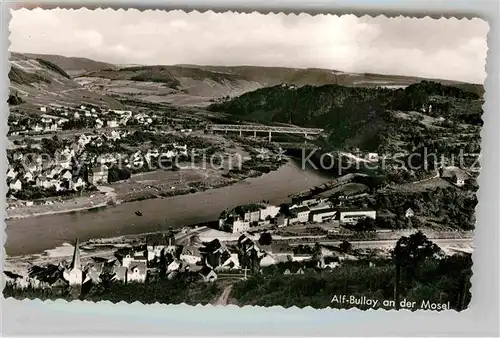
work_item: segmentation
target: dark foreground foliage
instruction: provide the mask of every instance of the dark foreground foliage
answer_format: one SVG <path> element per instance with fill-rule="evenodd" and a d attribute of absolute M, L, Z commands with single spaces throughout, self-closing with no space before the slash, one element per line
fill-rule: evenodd
<path fill-rule="evenodd" d="M 321 308 L 327 307 L 342 308 L 358 307 L 362 309 L 369 309 L 366 305 L 355 305 L 332 302 L 333 296 L 354 296 L 358 298 L 365 297 L 369 299 L 378 299 L 380 304 L 385 300 L 394 300 L 395 268 L 390 262 L 381 262 L 374 266 L 343 266 L 332 271 L 314 272 L 308 270 L 303 274 L 287 275 L 281 274 L 257 276 L 235 285 L 232 295 L 240 305 L 275 306 L 291 307 L 289 306 Z M 434 259 L 428 260 L 419 268 L 411 281 L 406 281 L 401 291 L 400 300 L 416 301 L 417 306 L 414 310 L 420 309 L 421 301 L 429 301 L 433 303 L 445 303 L 450 302 L 451 309 L 460 310 L 465 309 L 470 301 L 471 295 L 469 291 L 472 261 L 470 256 L 455 255 L 441 260 Z"/>
<path fill-rule="evenodd" d="M 49 300 L 64 299 L 68 301 L 76 299 L 92 301 L 110 301 L 114 303 L 124 301 L 130 303 L 137 301 L 146 304 L 152 304 L 157 302 L 163 304 L 178 304 L 185 303 L 194 305 L 197 304 L 206 304 L 213 301 L 216 296 L 221 293 L 220 287 L 215 283 L 204 283 L 199 281 L 195 282 L 184 279 L 178 278 L 171 280 L 159 280 L 143 284 L 137 283 L 131 283 L 127 284 L 117 283 L 94 285 L 87 284 L 82 286 L 81 289 L 69 288 L 35 289 L 30 288 L 21 290 L 13 288 L 11 285 L 7 284 L 3 292 L 4 297 L 13 297 L 17 299 L 32 299 Z"/>

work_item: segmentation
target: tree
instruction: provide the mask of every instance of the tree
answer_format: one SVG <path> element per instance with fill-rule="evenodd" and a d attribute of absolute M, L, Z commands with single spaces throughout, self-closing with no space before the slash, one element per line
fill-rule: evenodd
<path fill-rule="evenodd" d="M 161 250 L 159 262 L 160 267 L 159 268 L 159 275 L 160 279 L 164 279 L 166 275 L 167 261 L 164 250 Z"/>
<path fill-rule="evenodd" d="M 312 253 L 312 260 L 315 261 L 319 261 L 322 257 L 322 249 L 321 245 L 317 242 L 316 242 L 313 248 Z"/>
<path fill-rule="evenodd" d="M 406 282 L 411 282 L 415 275 L 416 269 L 428 258 L 432 257 L 441 252 L 441 248 L 431 241 L 419 230 L 417 233 L 413 234 L 408 237 L 404 236 L 399 239 L 392 253 L 392 258 L 394 262 L 395 266 L 396 279 L 395 284 L 395 301 L 396 309 L 399 309 L 399 298 L 401 286 L 401 273 L 405 271 L 406 278 Z"/>
<path fill-rule="evenodd" d="M 291 212 L 289 208 L 288 204 L 281 204 L 280 207 L 280 212 L 279 210 L 280 214 L 281 214 L 288 217 L 291 216 Z"/>
<path fill-rule="evenodd" d="M 19 97 L 17 92 L 13 93 L 15 94 L 9 94 L 8 100 L 7 101 L 9 105 L 18 105 L 24 102 L 24 100 L 20 97 Z"/>
<path fill-rule="evenodd" d="M 260 245 L 271 245 L 272 241 L 272 237 L 270 233 L 269 232 L 265 232 L 263 233 L 262 233 L 258 241 Z"/>
<path fill-rule="evenodd" d="M 339 248 L 342 252 L 347 253 L 349 253 L 352 249 L 352 244 L 349 242 L 345 240 L 339 245 Z"/>

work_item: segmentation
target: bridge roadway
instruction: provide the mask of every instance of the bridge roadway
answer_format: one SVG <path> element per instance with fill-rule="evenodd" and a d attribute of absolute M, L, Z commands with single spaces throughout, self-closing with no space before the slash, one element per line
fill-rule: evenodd
<path fill-rule="evenodd" d="M 275 126 L 257 125 L 250 124 L 244 125 L 227 125 L 215 124 L 208 126 L 208 129 L 214 131 L 235 131 L 239 132 L 241 137 L 242 132 L 254 132 L 254 138 L 257 132 L 269 132 L 269 141 L 271 141 L 272 132 L 279 133 L 297 134 L 312 135 L 317 135 L 322 134 L 324 130 L 319 128 L 290 127 Z"/>

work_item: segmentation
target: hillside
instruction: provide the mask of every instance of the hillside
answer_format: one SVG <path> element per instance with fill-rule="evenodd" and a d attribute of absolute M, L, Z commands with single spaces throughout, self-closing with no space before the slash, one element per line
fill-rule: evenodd
<path fill-rule="evenodd" d="M 445 118 L 454 125 L 462 124 L 481 125 L 482 101 L 478 94 L 464 91 L 454 86 L 445 86 L 438 83 L 424 81 L 409 86 L 404 89 L 366 88 L 333 85 L 296 87 L 283 85 L 260 89 L 243 95 L 239 97 L 210 105 L 209 110 L 233 115 L 245 120 L 264 123 L 289 123 L 301 126 L 324 128 L 328 133 L 328 143 L 334 147 L 357 147 L 368 150 L 380 150 L 379 148 L 397 144 L 405 150 L 412 149 L 417 142 L 413 138 L 429 136 L 432 140 L 438 133 L 429 121 L 436 122 L 437 118 Z M 426 114 L 427 120 L 423 116 L 408 117 L 408 114 L 398 115 L 394 112 L 416 112 L 434 103 L 434 109 Z M 397 137 L 403 133 L 402 128 L 405 128 L 406 140 L 401 140 Z M 446 128 L 435 126 L 441 130 Z"/>
<path fill-rule="evenodd" d="M 59 67 L 71 76 L 77 76 L 89 72 L 98 71 L 104 69 L 119 69 L 114 65 L 109 63 L 92 60 L 92 59 L 76 57 L 67 57 L 59 55 L 42 54 L 38 54 L 24 53 L 26 57 L 37 59 L 41 59 L 49 62 Z"/>
<path fill-rule="evenodd" d="M 260 88 L 275 86 L 284 83 L 301 87 L 308 85 L 319 86 L 335 84 L 353 87 L 372 88 L 376 87 L 401 88 L 425 80 L 415 77 L 357 73 L 347 73 L 334 70 L 309 68 L 303 69 L 276 67 L 236 66 L 214 66 L 176 65 L 174 66 L 140 66 L 100 70 L 82 75 L 77 81 L 91 89 L 105 91 L 111 94 L 120 95 L 131 95 L 143 100 L 155 102 L 167 102 L 179 105 L 192 105 L 205 106 L 217 99 L 228 97 L 235 97 Z M 482 95 L 483 91 L 482 86 L 445 80 L 437 80 L 441 83 L 453 85 Z"/>
<path fill-rule="evenodd" d="M 108 105 L 109 107 L 120 108 L 121 104 L 113 98 L 90 91 L 86 89 L 76 82 L 72 80 L 65 70 L 49 61 L 43 59 L 30 57 L 17 53 L 12 53 L 10 60 L 11 68 L 9 73 L 10 87 L 11 94 L 18 96 L 24 104 L 28 105 L 32 104 L 39 105 L 57 104 L 66 105 L 78 105 L 84 103 L 103 105 Z"/>

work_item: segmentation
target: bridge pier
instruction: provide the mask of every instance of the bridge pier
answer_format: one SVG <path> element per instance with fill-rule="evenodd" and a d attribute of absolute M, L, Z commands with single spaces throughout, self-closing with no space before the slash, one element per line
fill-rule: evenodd
<path fill-rule="evenodd" d="M 269 130 L 269 134 L 268 138 L 269 142 L 271 142 L 272 134 L 271 130 L 270 132 Z"/>
<path fill-rule="evenodd" d="M 240 129 L 239 134 L 240 138 L 242 135 L 242 131 Z"/>
<path fill-rule="evenodd" d="M 254 131 L 254 138 L 258 137 L 257 136 L 256 131 Z"/>

